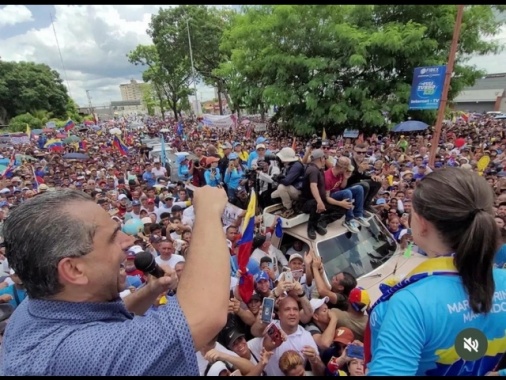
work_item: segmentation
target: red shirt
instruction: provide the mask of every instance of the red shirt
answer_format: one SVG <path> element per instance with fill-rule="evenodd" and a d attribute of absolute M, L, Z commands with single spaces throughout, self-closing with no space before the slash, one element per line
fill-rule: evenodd
<path fill-rule="evenodd" d="M 340 190 L 340 186 L 343 181 L 344 177 L 344 174 L 339 174 L 335 176 L 332 171 L 332 168 L 328 168 L 324 173 L 325 185 L 325 191 L 330 191 L 330 194 Z"/>

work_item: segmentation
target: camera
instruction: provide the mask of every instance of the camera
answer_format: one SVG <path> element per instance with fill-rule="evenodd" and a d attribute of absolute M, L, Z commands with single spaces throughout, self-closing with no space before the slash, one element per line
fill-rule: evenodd
<path fill-rule="evenodd" d="M 315 135 L 313 135 L 313 139 L 311 141 L 311 145 L 312 149 L 320 149 L 322 146 L 322 138 Z"/>

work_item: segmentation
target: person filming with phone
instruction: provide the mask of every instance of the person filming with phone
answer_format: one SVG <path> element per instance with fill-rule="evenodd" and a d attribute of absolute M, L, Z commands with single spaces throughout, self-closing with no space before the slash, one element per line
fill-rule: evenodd
<path fill-rule="evenodd" d="M 347 188 L 348 180 L 353 173 L 354 169 L 349 158 L 341 155 L 337 160 L 335 165 L 325 171 L 325 189 L 328 203 L 346 209 L 345 220 L 342 225 L 354 234 L 359 232 L 359 225 L 366 227 L 370 226 L 369 222 L 364 217 L 364 188 L 358 184 Z"/>

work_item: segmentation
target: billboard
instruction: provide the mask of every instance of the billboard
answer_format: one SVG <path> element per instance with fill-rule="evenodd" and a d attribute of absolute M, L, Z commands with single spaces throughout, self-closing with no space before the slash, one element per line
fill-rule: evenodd
<path fill-rule="evenodd" d="M 440 66 L 420 67 L 415 68 L 413 78 L 409 103 L 409 109 L 416 110 L 433 110 L 439 108 L 445 78 L 446 68 L 445 64 Z"/>

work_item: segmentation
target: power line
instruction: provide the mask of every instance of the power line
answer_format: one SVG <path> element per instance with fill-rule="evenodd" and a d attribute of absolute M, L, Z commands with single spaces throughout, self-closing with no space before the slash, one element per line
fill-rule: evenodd
<path fill-rule="evenodd" d="M 70 96 L 72 99 L 72 95 L 69 82 L 62 55 L 54 24 L 53 19 L 51 12 L 49 12 L 50 14 L 51 22 L 55 38 L 59 54 L 63 70 L 65 76 L 65 80 L 67 84 L 67 88 Z"/>

